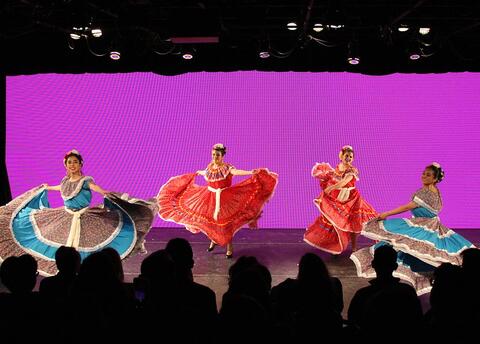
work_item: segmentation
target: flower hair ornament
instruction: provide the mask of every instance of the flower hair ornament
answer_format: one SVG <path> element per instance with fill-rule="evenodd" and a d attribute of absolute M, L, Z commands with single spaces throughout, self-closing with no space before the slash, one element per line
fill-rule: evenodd
<path fill-rule="evenodd" d="M 431 165 L 437 168 L 441 168 L 441 165 L 437 162 L 432 162 Z"/>
<path fill-rule="evenodd" d="M 69 151 L 65 154 L 67 155 L 72 154 L 80 155 L 81 154 L 77 151 L 79 150 L 73 149 Z"/>
<path fill-rule="evenodd" d="M 64 163 L 66 166 L 67 158 L 72 154 L 77 156 L 80 157 L 80 162 L 83 166 L 83 158 L 82 160 L 81 155 L 78 150 L 74 149 L 72 149 L 65 154 L 64 159 Z"/>
<path fill-rule="evenodd" d="M 219 143 L 218 143 L 214 145 L 213 146 L 212 148 L 214 149 L 225 150 L 226 148 L 223 144 Z"/>

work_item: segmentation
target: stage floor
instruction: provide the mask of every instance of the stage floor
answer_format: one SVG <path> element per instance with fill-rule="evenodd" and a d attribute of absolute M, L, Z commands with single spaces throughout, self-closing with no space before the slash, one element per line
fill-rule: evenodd
<path fill-rule="evenodd" d="M 164 248 L 167 242 L 172 238 L 179 237 L 189 240 L 193 248 L 195 264 L 193 272 L 195 281 L 208 286 L 216 292 L 218 308 L 220 307 L 222 295 L 227 289 L 229 267 L 234 263 L 235 259 L 243 255 L 255 256 L 262 263 L 268 267 L 272 275 L 272 287 L 289 277 L 293 278 L 297 275 L 298 263 L 302 255 L 308 252 L 319 254 L 325 261 L 331 274 L 342 280 L 345 306 L 343 314 L 345 318 L 352 297 L 359 288 L 368 285 L 368 280 L 356 276 L 355 266 L 349 258 L 350 250 L 339 256 L 333 256 L 316 249 L 304 243 L 302 239 L 304 230 L 298 229 L 268 229 L 252 230 L 244 229 L 238 232 L 234 241 L 234 259 L 228 261 L 225 257 L 225 248 L 218 247 L 211 253 L 205 252 L 210 241 L 202 234 L 195 235 L 181 228 L 153 228 L 146 239 L 146 246 L 149 253 Z M 145 255 L 138 255 L 123 261 L 126 282 L 130 282 L 140 273 L 140 265 Z M 456 230 L 476 245 L 480 247 L 480 230 L 480 229 Z M 372 241 L 360 236 L 358 240 L 359 247 L 370 245 Z M 428 299 L 429 293 L 421 297 L 422 305 L 425 311 L 429 306 Z M 5 291 L 5 287 L 0 284 L 0 291 Z"/>
<path fill-rule="evenodd" d="M 272 287 L 289 277 L 296 277 L 298 267 L 297 265 L 302 255 L 308 252 L 319 254 L 326 263 L 332 276 L 339 277 L 343 285 L 344 299 L 344 317 L 352 297 L 359 288 L 368 285 L 367 279 L 357 277 L 354 263 L 349 259 L 350 249 L 339 256 L 333 256 L 314 248 L 303 242 L 303 229 L 266 229 L 254 230 L 244 229 L 238 232 L 234 241 L 234 259 L 228 261 L 225 257 L 225 248 L 217 247 L 212 253 L 206 252 L 209 241 L 203 234 L 195 235 L 181 228 L 154 228 L 147 237 L 147 250 L 151 252 L 164 248 L 169 239 L 180 237 L 189 240 L 193 248 L 195 264 L 193 272 L 195 281 L 208 286 L 216 292 L 217 298 L 217 304 L 220 308 L 222 295 L 227 289 L 228 270 L 238 256 L 247 255 L 255 256 L 260 262 L 268 267 L 272 275 Z M 137 256 L 124 261 L 124 267 L 126 280 L 130 281 L 139 274 L 140 266 L 143 256 Z M 456 231 L 471 241 L 478 247 L 480 243 L 480 230 L 469 230 Z M 369 239 L 359 236 L 358 241 L 359 248 L 373 243 Z M 420 297 L 425 311 L 428 307 L 428 294 Z"/>

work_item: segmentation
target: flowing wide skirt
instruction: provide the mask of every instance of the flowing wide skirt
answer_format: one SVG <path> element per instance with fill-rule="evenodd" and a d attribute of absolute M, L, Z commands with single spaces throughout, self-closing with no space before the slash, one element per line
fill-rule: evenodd
<path fill-rule="evenodd" d="M 183 225 L 190 231 L 194 233 L 202 232 L 217 244 L 224 246 L 230 242 L 237 231 L 247 224 L 255 226 L 264 205 L 272 196 L 277 185 L 278 177 L 275 173 L 271 173 L 265 168 L 244 181 L 222 190 L 218 199 L 217 193 L 206 186 L 199 186 L 194 183 L 195 174 L 188 174 L 172 177 L 161 189 L 157 197 L 160 217 L 166 221 L 170 221 Z M 215 217 L 216 208 L 218 212 Z"/>
<path fill-rule="evenodd" d="M 130 198 L 125 194 L 110 193 L 105 197 L 103 205 L 74 211 L 64 208 L 50 208 L 47 197 L 47 191 L 42 187 L 37 187 L 19 196 L 6 205 L 0 208 L 0 257 L 1 261 L 10 256 L 17 256 L 28 252 L 37 259 L 39 272 L 43 275 L 51 275 L 57 272 L 55 261 L 55 253 L 60 246 L 74 246 L 79 252 L 82 259 L 92 253 L 107 247 L 113 248 L 124 258 L 137 251 L 143 249 L 144 238 L 150 229 L 156 210 L 156 201 L 146 201 Z"/>

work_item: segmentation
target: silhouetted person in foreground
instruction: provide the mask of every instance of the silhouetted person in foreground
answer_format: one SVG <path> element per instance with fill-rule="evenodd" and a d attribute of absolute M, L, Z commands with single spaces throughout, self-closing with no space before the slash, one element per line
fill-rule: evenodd
<path fill-rule="evenodd" d="M 12 343 L 33 341 L 41 331 L 46 321 L 44 314 L 45 307 L 38 293 L 33 291 L 36 283 L 37 275 L 37 262 L 30 254 L 25 254 L 18 257 L 9 257 L 3 261 L 0 267 L 0 277 L 2 282 L 11 293 L 0 293 L 0 335 L 3 343 Z"/>
<path fill-rule="evenodd" d="M 341 313 L 343 308 L 343 294 L 340 280 L 330 276 L 327 268 L 323 261 L 317 254 L 307 253 L 300 259 L 298 274 L 296 279 L 287 279 L 272 289 L 272 300 L 277 331 L 281 331 L 283 338 L 289 337 L 296 342 L 307 342 L 314 332 L 323 334 L 314 337 L 325 339 L 329 336 L 335 336 L 338 340 L 342 325 Z"/>
<path fill-rule="evenodd" d="M 217 336 L 217 342 L 222 343 L 226 341 L 232 343 L 263 343 L 268 342 L 271 338 L 272 333 L 271 320 L 271 305 L 270 301 L 271 275 L 268 269 L 257 261 L 256 257 L 244 257 L 239 258 L 229 269 L 229 287 L 227 291 L 223 296 L 219 319 L 219 332 Z"/>
<path fill-rule="evenodd" d="M 437 341 L 460 342 L 465 341 L 474 334 L 478 333 L 478 323 L 475 314 L 479 311 L 473 307 L 478 297 L 478 289 L 475 290 L 475 295 L 471 295 L 470 288 L 464 271 L 460 266 L 444 263 L 435 269 L 432 284 L 432 288 L 430 296 L 430 303 L 431 307 L 425 315 L 425 322 L 431 338 Z M 446 322 L 449 330 L 445 331 Z"/>
<path fill-rule="evenodd" d="M 141 274 L 134 281 L 136 298 L 138 303 L 136 319 L 139 330 L 139 340 L 147 340 L 153 336 L 161 338 L 165 342 L 182 341 L 184 335 L 189 335 L 189 331 L 185 331 L 185 326 L 198 319 L 180 318 L 179 314 L 181 314 L 177 305 L 175 285 L 175 266 L 173 260 L 166 250 L 157 250 L 146 257 L 141 264 Z"/>
<path fill-rule="evenodd" d="M 474 291 L 478 292 L 478 290 L 480 287 L 480 249 L 476 248 L 470 248 L 462 252 L 462 269 L 464 273 L 467 285 Z M 476 297 L 475 296 L 474 301 L 476 300 L 476 305 L 480 307 L 480 298 Z"/>
<path fill-rule="evenodd" d="M 18 257 L 9 257 L 1 264 L 0 275 L 2 282 L 12 294 L 19 295 L 23 295 L 31 293 L 35 286 L 38 273 L 37 272 L 37 262 L 30 254 L 25 254 Z"/>
<path fill-rule="evenodd" d="M 385 245 L 375 249 L 372 265 L 375 270 L 377 277 L 369 282 L 370 286 L 365 287 L 357 291 L 352 300 L 348 312 L 348 321 L 359 329 L 364 339 L 370 340 L 374 338 L 379 341 L 388 338 L 394 340 L 411 339 L 418 335 L 422 328 L 422 311 L 420 302 L 413 287 L 400 282 L 400 279 L 393 277 L 393 273 L 397 268 L 397 253 L 391 246 Z"/>
<path fill-rule="evenodd" d="M 199 284 L 194 281 L 192 271 L 194 264 L 192 247 L 187 240 L 180 238 L 176 238 L 169 241 L 165 249 L 169 254 L 173 261 L 175 270 L 175 287 L 177 294 L 179 304 L 183 306 L 187 310 L 192 311 L 202 318 L 206 318 L 210 320 L 216 320 L 217 313 L 216 298 L 214 291 L 206 286 Z"/>
<path fill-rule="evenodd" d="M 81 266 L 81 258 L 79 253 L 75 248 L 71 247 L 61 246 L 55 254 L 55 259 L 58 272 L 55 276 L 47 277 L 41 281 L 39 291 L 45 298 L 55 302 L 64 302 L 67 297 L 70 293 Z"/>
<path fill-rule="evenodd" d="M 121 324 L 131 323 L 134 306 L 133 301 L 125 291 L 118 269 L 110 252 L 103 250 L 90 255 L 83 260 L 77 279 L 73 288 L 69 304 L 70 320 L 66 326 L 65 335 L 79 342 L 94 338 L 102 340 L 126 340 L 135 329 L 129 326 L 123 326 Z M 118 326 L 122 326 L 120 331 Z M 72 337 L 72 333 L 77 334 Z"/>
<path fill-rule="evenodd" d="M 478 324 L 480 324 L 480 299 L 479 295 L 480 287 L 480 249 L 476 248 L 470 248 L 462 252 L 462 270 L 464 274 L 466 288 L 465 295 L 467 305 L 466 310 L 467 314 L 466 317 L 468 320 L 465 328 L 469 336 L 478 332 Z"/>

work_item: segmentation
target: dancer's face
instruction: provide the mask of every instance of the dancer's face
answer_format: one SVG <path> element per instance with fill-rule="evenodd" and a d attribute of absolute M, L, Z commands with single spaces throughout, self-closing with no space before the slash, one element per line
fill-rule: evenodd
<path fill-rule="evenodd" d="M 66 162 L 66 169 L 72 174 L 78 174 L 80 171 L 82 166 L 80 163 L 80 162 L 77 157 L 73 156 L 69 156 Z"/>
<path fill-rule="evenodd" d="M 215 163 L 219 164 L 219 163 L 223 162 L 223 158 L 222 154 L 218 151 L 214 150 L 212 150 L 212 161 Z"/>
<path fill-rule="evenodd" d="M 343 155 L 341 160 L 344 165 L 348 165 L 348 166 L 352 164 L 354 159 L 354 155 L 353 152 L 350 152 L 348 151 L 344 154 Z"/>
<path fill-rule="evenodd" d="M 422 183 L 427 186 L 428 185 L 430 185 L 436 183 L 437 179 L 435 178 L 434 173 L 432 170 L 427 168 L 423 171 L 421 179 L 422 179 Z"/>

